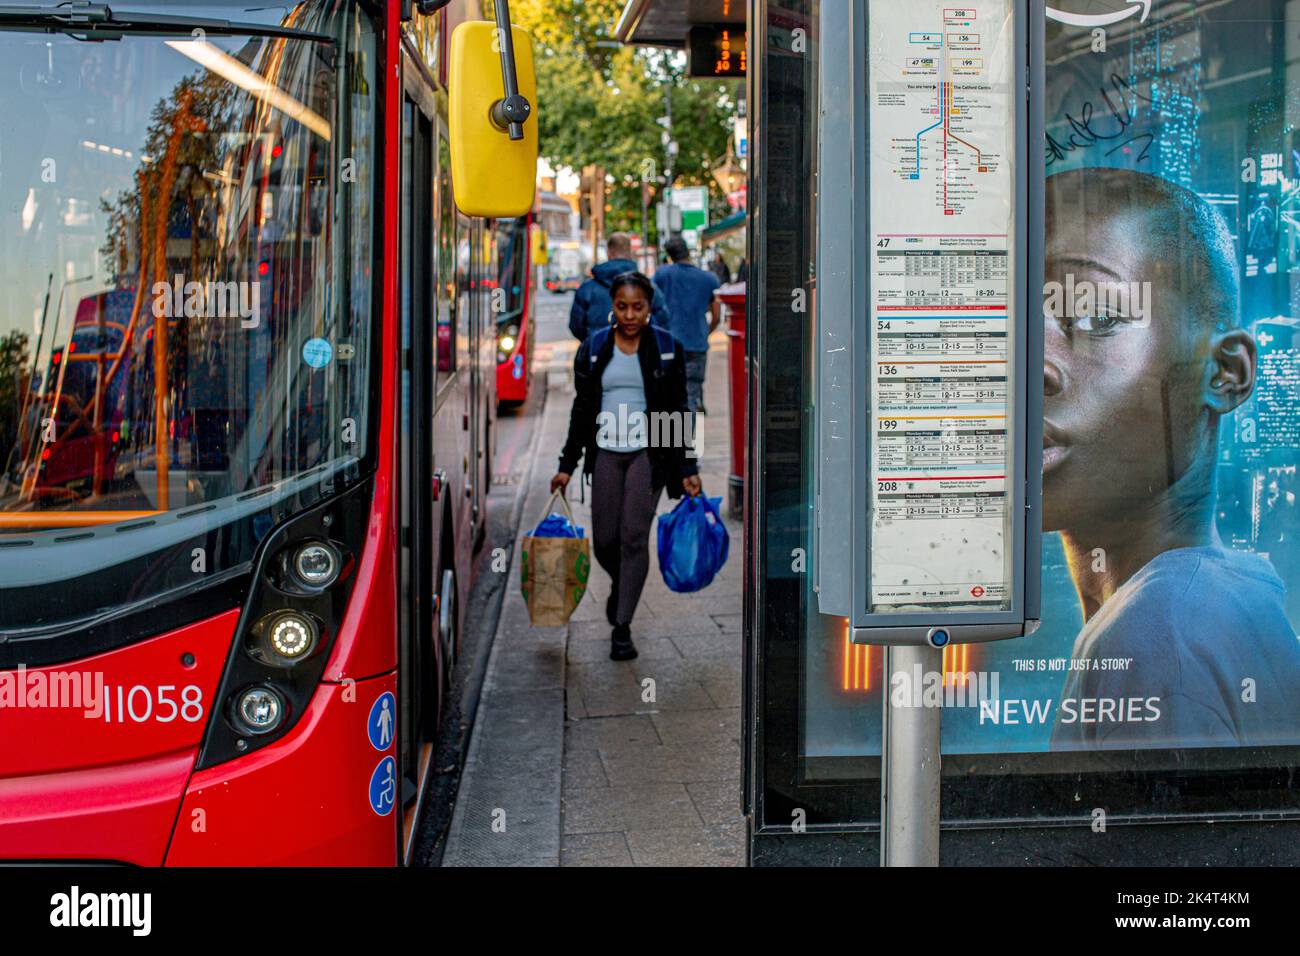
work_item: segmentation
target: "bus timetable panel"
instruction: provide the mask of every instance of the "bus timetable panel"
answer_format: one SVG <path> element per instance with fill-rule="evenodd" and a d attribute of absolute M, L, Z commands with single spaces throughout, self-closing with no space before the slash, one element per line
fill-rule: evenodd
<path fill-rule="evenodd" d="M 1033 344 L 1025 326 L 1028 285 L 1029 115 L 1020 84 L 1028 58 L 1027 8 L 1013 0 L 984 0 L 957 8 L 926 0 L 916 4 L 873 6 L 867 20 L 844 30 L 858 54 L 823 61 L 823 76 L 852 67 L 853 75 L 839 80 L 867 106 L 849 119 L 866 141 L 864 169 L 843 163 L 833 143 L 823 142 L 823 172 L 831 186 L 837 173 L 846 174 L 845 189 L 867 192 L 866 215 L 840 221 L 828 207 L 836 189 L 826 189 L 820 253 L 847 232 L 861 251 L 843 272 L 826 271 L 827 287 L 848 282 L 850 291 L 823 289 L 819 357 L 823 413 L 850 422 L 850 455 L 836 454 L 830 426 L 820 428 L 819 464 L 830 474 L 819 475 L 823 507 L 832 506 L 836 488 L 854 500 L 853 535 L 819 534 L 819 566 L 853 567 L 852 574 L 818 581 L 822 611 L 851 617 L 854 640 L 865 643 L 918 642 L 937 624 L 956 625 L 955 641 L 1017 637 L 1036 613 L 1035 575 L 1028 573 L 1038 477 L 1026 472 L 1026 449 L 1037 435 L 1026 414 L 1039 403 L 1026 370 Z"/>

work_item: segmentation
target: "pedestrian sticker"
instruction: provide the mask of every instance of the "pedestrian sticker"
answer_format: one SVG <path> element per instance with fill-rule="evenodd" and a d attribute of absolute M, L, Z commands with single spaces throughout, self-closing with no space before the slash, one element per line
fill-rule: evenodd
<path fill-rule="evenodd" d="M 396 767 L 395 758 L 391 755 L 383 758 L 373 771 L 369 787 L 369 797 L 372 808 L 377 815 L 386 816 L 393 810 L 396 792 Z"/>
<path fill-rule="evenodd" d="M 369 713 L 367 729 L 370 742 L 376 750 L 385 751 L 391 746 L 394 736 L 393 732 L 395 717 L 395 698 L 391 692 L 385 692 L 376 699 Z"/>
<path fill-rule="evenodd" d="M 302 354 L 304 362 L 314 369 L 321 369 L 325 367 L 333 360 L 333 346 L 324 338 L 312 338 L 305 342 L 302 349 Z"/>

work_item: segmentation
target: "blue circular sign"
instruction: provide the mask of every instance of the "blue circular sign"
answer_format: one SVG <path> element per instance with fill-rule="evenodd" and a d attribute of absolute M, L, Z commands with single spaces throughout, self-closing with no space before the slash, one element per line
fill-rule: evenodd
<path fill-rule="evenodd" d="M 372 774 L 369 786 L 369 797 L 371 806 L 375 813 L 381 816 L 385 816 L 392 812 L 397 792 L 396 764 L 394 756 L 386 756 L 378 764 Z"/>
<path fill-rule="evenodd" d="M 369 713 L 367 730 L 370 743 L 376 750 L 385 751 L 391 747 L 395 738 L 396 715 L 395 696 L 390 692 L 385 692 L 376 699 Z"/>
<path fill-rule="evenodd" d="M 315 369 L 321 369 L 325 367 L 333 360 L 333 346 L 324 338 L 312 338 L 305 342 L 302 349 L 303 360 L 306 364 Z"/>

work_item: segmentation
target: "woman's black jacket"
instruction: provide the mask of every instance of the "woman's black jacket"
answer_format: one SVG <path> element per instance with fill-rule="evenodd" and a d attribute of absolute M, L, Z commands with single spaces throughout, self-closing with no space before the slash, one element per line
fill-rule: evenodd
<path fill-rule="evenodd" d="M 648 421 L 646 431 L 655 484 L 664 487 L 671 498 L 679 498 L 683 493 L 682 478 L 698 474 L 697 459 L 693 457 L 694 415 L 688 411 L 684 352 L 679 341 L 667 331 L 649 324 L 640 337 L 638 356 L 646 396 Z M 573 475 L 580 458 L 584 460 L 584 472 L 594 472 L 594 458 L 597 453 L 598 416 L 602 406 L 602 376 L 616 348 L 614 330 L 611 326 L 594 331 L 579 348 L 574 363 L 575 392 L 567 439 L 560 457 L 559 471 Z"/>

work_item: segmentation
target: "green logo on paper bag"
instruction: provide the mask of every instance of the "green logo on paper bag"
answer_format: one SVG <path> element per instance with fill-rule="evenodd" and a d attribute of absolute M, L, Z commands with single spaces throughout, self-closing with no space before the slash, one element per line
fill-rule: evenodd
<path fill-rule="evenodd" d="M 526 549 L 521 552 L 521 570 L 520 575 L 521 585 L 526 587 L 529 577 L 529 553 Z"/>
<path fill-rule="evenodd" d="M 575 560 L 575 572 L 577 579 L 585 585 L 589 577 L 591 566 L 590 558 L 588 554 L 579 553 Z"/>

